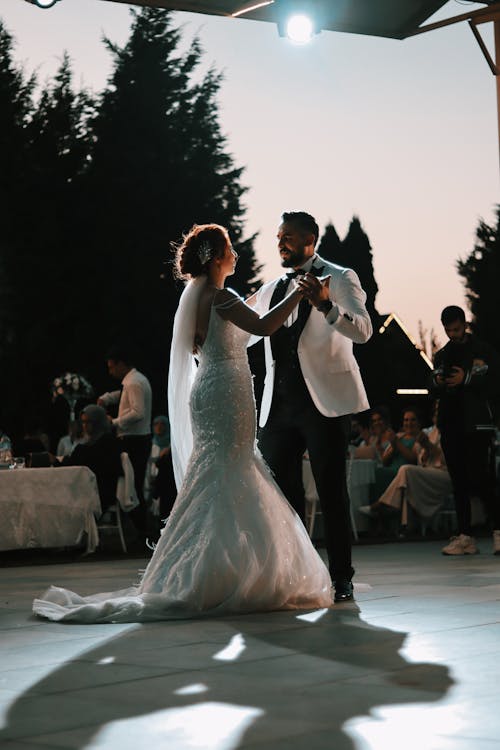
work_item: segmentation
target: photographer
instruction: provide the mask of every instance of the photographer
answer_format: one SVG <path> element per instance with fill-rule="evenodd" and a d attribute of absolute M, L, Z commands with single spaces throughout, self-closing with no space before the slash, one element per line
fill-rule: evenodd
<path fill-rule="evenodd" d="M 478 551 L 471 531 L 471 496 L 478 494 L 484 506 L 494 530 L 493 537 L 494 554 L 500 554 L 500 512 L 495 489 L 495 471 L 493 445 L 495 430 L 490 401 L 498 387 L 500 375 L 500 359 L 498 354 L 488 345 L 466 330 L 465 314 L 462 308 L 450 305 L 442 310 L 441 321 L 449 341 L 436 355 L 432 383 L 433 395 L 439 399 L 437 422 L 441 435 L 441 443 L 452 483 L 457 517 L 458 533 L 441 551 L 446 555 L 474 554 Z"/>

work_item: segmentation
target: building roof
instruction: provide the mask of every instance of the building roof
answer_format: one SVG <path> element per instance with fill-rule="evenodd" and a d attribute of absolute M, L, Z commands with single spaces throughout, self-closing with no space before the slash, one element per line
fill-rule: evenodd
<path fill-rule="evenodd" d="M 278 23 L 294 9 L 309 12 L 321 29 L 376 36 L 403 39 L 415 33 L 419 26 L 446 4 L 448 0 L 302 0 L 300 4 L 293 0 L 210 0 L 197 2 L 193 0 L 177 2 L 173 0 L 112 0 L 117 2 L 175 10 Z"/>

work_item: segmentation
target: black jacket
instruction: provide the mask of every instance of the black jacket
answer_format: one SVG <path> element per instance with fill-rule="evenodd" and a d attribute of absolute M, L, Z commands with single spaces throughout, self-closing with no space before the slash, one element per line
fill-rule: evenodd
<path fill-rule="evenodd" d="M 120 454 L 121 450 L 120 441 L 111 433 L 107 433 L 91 444 L 82 443 L 76 445 L 71 455 L 64 458 L 60 465 L 67 466 L 87 466 L 96 476 L 102 512 L 106 511 L 108 507 L 116 502 L 116 491 L 118 478 L 122 473 Z"/>
<path fill-rule="evenodd" d="M 494 406 L 500 395 L 500 357 L 492 347 L 472 334 L 467 334 L 464 343 L 449 342 L 435 354 L 434 364 L 435 368 L 432 376 L 431 391 L 432 395 L 439 400 L 437 424 L 441 432 L 456 430 L 463 432 L 472 432 L 483 429 L 490 430 L 494 429 Z M 440 374 L 445 376 L 453 366 L 460 366 L 465 372 L 464 382 L 458 386 L 452 387 L 437 384 L 436 376 Z M 474 364 L 474 360 L 484 362 L 484 366 Z"/>

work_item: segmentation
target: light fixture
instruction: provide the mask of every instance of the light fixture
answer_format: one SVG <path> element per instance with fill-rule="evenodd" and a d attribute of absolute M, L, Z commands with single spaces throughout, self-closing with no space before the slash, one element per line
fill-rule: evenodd
<path fill-rule="evenodd" d="M 321 10 L 316 6 L 314 6 L 314 12 L 311 14 L 311 3 L 304 0 L 283 0 L 276 4 L 277 23 L 279 35 L 287 38 L 295 44 L 306 44 L 311 41 L 312 37 L 320 32 L 322 27 L 322 17 Z"/>
<path fill-rule="evenodd" d="M 308 16 L 301 14 L 293 14 L 286 22 L 286 36 L 293 42 L 297 44 L 307 44 L 311 39 L 315 32 L 313 23 Z"/>
<path fill-rule="evenodd" d="M 31 4 L 35 5 L 40 8 L 44 9 L 48 9 L 54 6 L 59 0 L 25 0 Z"/>

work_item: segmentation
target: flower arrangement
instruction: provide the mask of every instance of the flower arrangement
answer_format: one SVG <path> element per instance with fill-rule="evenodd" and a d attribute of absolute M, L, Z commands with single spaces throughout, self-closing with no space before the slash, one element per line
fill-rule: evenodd
<path fill-rule="evenodd" d="M 78 400 L 84 398 L 89 398 L 93 396 L 93 388 L 89 382 L 82 375 L 74 373 L 67 372 L 54 379 L 51 385 L 52 400 L 54 401 L 60 396 L 66 399 L 69 405 L 71 414 L 71 419 L 74 420 L 75 416 L 74 409 Z"/>

